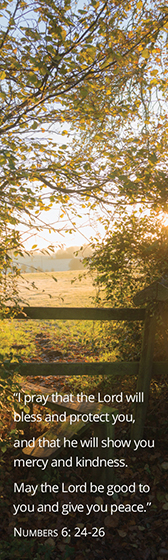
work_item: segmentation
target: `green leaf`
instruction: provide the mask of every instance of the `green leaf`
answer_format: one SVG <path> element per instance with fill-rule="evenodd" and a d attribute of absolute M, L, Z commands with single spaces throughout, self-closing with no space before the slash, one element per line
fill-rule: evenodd
<path fill-rule="evenodd" d="M 38 125 L 38 124 L 39 123 L 34 121 L 33 125 L 30 127 L 34 130 L 37 129 Z"/>

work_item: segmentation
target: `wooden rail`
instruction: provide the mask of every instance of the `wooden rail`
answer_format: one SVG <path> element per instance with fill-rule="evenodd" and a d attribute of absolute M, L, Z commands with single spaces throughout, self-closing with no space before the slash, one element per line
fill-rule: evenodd
<path fill-rule="evenodd" d="M 85 308 L 81 307 L 77 308 L 61 307 L 25 307 L 20 311 L 16 312 L 15 318 L 22 319 L 54 320 L 73 320 L 112 321 L 143 321 L 145 318 L 145 308 Z M 13 308 L 8 308 L 11 310 Z"/>
<path fill-rule="evenodd" d="M 90 362 L 92 363 L 84 362 L 72 362 L 68 363 L 64 362 L 30 362 L 22 363 L 21 365 L 16 362 L 13 362 L 7 367 L 12 370 L 18 366 L 20 367 L 22 376 L 38 376 L 42 377 L 55 376 L 82 376 L 87 375 L 91 376 L 96 375 L 103 375 L 123 377 L 130 376 L 137 376 L 139 371 L 139 366 L 140 362 L 122 362 Z M 152 367 L 152 376 L 160 375 L 164 375 L 168 373 L 168 362 L 153 362 Z"/>

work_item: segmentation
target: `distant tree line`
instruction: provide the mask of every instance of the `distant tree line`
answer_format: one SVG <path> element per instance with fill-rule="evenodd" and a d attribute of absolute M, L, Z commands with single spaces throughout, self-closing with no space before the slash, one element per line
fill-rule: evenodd
<path fill-rule="evenodd" d="M 56 252 L 49 254 L 44 251 L 31 253 L 30 254 L 24 253 L 18 257 L 14 257 L 14 264 L 19 266 L 21 273 L 35 273 L 47 271 L 72 270 L 80 270 L 84 267 L 83 262 L 84 255 L 91 256 L 92 252 L 90 248 L 83 247 L 83 252 L 76 246 L 72 246 L 64 249 L 60 247 Z"/>

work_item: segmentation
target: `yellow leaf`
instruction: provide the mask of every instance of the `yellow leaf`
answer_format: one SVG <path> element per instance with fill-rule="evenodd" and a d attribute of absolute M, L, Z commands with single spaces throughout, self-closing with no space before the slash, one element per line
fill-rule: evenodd
<path fill-rule="evenodd" d="M 148 49 L 144 49 L 141 54 L 143 57 L 147 59 L 149 55 L 149 53 Z"/>
<path fill-rule="evenodd" d="M 66 29 L 65 31 L 62 27 L 61 30 L 61 35 L 64 40 L 66 37 L 66 33 L 67 35 Z"/>
<path fill-rule="evenodd" d="M 5 79 L 6 75 L 5 71 L 4 71 L 0 73 L 0 79 L 3 80 Z"/>
<path fill-rule="evenodd" d="M 159 81 L 155 78 L 151 80 L 150 84 L 152 85 L 156 85 L 158 82 Z"/>
<path fill-rule="evenodd" d="M 139 10 L 143 7 L 143 2 L 140 0 L 139 0 L 136 7 L 137 7 L 138 11 Z"/>

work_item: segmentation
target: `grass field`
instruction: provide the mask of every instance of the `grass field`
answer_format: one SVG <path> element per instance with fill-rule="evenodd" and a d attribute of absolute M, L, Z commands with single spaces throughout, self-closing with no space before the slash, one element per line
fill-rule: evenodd
<path fill-rule="evenodd" d="M 19 294 L 21 299 L 31 306 L 43 306 L 86 307 L 94 306 L 93 299 L 96 295 L 96 290 L 92 284 L 92 279 L 90 275 L 88 275 L 80 281 L 78 276 L 83 274 L 83 270 L 79 271 L 51 272 L 46 273 L 30 274 L 32 273 L 23 274 L 19 282 Z M 71 283 L 75 277 L 76 279 L 75 283 Z"/>
<path fill-rule="evenodd" d="M 110 343 L 111 336 L 107 330 L 107 323 L 88 321 L 45 321 L 31 320 L 26 322 L 13 319 L 7 320 L 0 322 L 0 351 L 3 358 L 12 353 L 14 362 L 20 357 L 24 360 L 39 360 L 43 361 L 47 360 L 58 361 L 96 361 L 101 360 L 108 361 L 116 359 L 115 352 Z M 19 292 L 21 300 L 25 302 L 24 305 L 36 306 L 79 307 L 90 307 L 95 305 L 93 299 L 96 295 L 96 289 L 93 287 L 91 278 L 88 274 L 87 278 L 78 279 L 73 283 L 71 283 L 75 276 L 75 271 L 65 271 L 67 272 L 28 274 L 24 274 L 20 280 Z M 77 270 L 76 277 L 78 278 L 79 274 Z M 55 356 L 58 351 L 60 356 Z M 53 280 L 53 275 L 57 280 Z"/>

